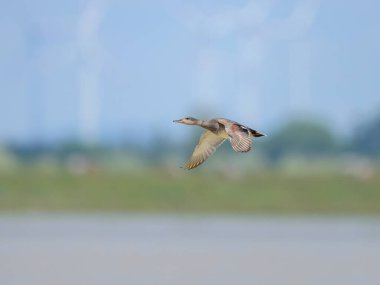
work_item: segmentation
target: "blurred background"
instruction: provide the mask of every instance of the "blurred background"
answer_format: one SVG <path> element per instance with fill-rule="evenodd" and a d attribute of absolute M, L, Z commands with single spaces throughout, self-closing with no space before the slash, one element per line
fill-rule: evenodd
<path fill-rule="evenodd" d="M 0 284 L 272 284 L 379 284 L 380 244 L 380 73 L 379 1 L 361 1 L 291 0 L 186 1 L 182 0 L 136 1 L 104 0 L 30 1 L 0 1 L 0 211 Z M 173 124 L 173 120 L 186 116 L 201 118 L 226 117 L 269 135 L 254 141 L 254 150 L 246 154 L 235 153 L 227 142 L 203 165 L 192 171 L 179 169 L 190 156 L 202 132 L 200 128 Z"/>

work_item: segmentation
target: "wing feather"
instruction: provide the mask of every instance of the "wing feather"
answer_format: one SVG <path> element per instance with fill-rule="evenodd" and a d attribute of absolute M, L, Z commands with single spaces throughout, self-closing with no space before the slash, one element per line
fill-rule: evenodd
<path fill-rule="evenodd" d="M 194 168 L 198 166 L 204 162 L 207 158 L 213 154 L 220 145 L 224 142 L 225 138 L 217 136 L 217 135 L 212 132 L 208 130 L 206 130 L 201 136 L 197 146 L 195 148 L 189 161 L 185 164 L 184 168 L 189 170 Z"/>
<path fill-rule="evenodd" d="M 238 125 L 239 124 L 232 124 L 231 127 L 225 127 L 226 131 L 230 138 L 230 142 L 233 149 L 237 152 L 247 152 L 251 150 L 252 141 L 251 136 L 249 131 L 246 127 Z"/>

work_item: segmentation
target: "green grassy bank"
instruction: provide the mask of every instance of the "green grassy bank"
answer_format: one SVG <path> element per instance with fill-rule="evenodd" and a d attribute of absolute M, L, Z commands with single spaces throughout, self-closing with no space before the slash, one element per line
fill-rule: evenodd
<path fill-rule="evenodd" d="M 171 175 L 165 172 L 152 170 L 148 172 L 133 174 L 119 174 L 101 173 L 87 174 L 78 176 L 64 172 L 46 174 L 34 171 L 25 171 L 8 174 L 0 174 L 0 211 L 6 212 L 13 211 L 136 211 L 149 212 L 182 212 L 249 213 L 291 213 L 352 214 L 380 214 L 380 178 L 378 174 L 368 180 L 361 180 L 353 177 L 338 174 L 290 176 L 282 173 L 266 173 L 232 179 L 227 179 L 223 175 L 211 174 L 207 175 L 194 172 L 185 172 L 178 175 Z"/>

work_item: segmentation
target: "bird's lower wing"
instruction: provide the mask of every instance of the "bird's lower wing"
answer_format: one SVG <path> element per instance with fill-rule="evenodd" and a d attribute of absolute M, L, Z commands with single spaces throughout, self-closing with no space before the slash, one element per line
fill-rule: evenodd
<path fill-rule="evenodd" d="M 246 127 L 236 125 L 231 126 L 235 129 L 226 128 L 226 131 L 230 138 L 231 145 L 235 152 L 247 152 L 251 150 L 252 140 L 249 132 Z"/>
<path fill-rule="evenodd" d="M 189 170 L 194 168 L 198 166 L 204 162 L 207 158 L 213 154 L 220 145 L 224 142 L 225 138 L 220 137 L 216 135 L 210 131 L 206 130 L 201 136 L 197 146 L 195 148 L 189 161 L 185 164 L 184 168 Z"/>

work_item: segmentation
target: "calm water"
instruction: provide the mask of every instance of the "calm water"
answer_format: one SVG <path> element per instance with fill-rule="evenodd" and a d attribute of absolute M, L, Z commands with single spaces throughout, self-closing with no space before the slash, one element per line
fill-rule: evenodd
<path fill-rule="evenodd" d="M 240 284 L 292 284 L 334 284 L 351 285 L 380 284 L 380 220 L 376 218 L 299 218 L 200 216 L 151 216 L 129 215 L 122 216 L 52 215 L 44 215 L 14 216 L 2 215 L 0 219 L 0 285 L 19 284 L 37 285 L 68 284 L 151 284 L 155 285 L 168 284 Z"/>

